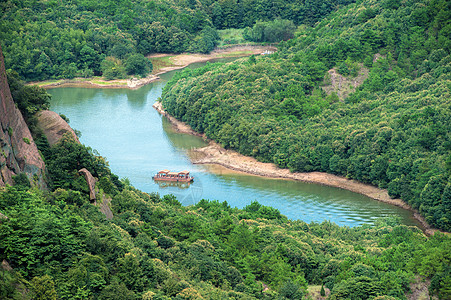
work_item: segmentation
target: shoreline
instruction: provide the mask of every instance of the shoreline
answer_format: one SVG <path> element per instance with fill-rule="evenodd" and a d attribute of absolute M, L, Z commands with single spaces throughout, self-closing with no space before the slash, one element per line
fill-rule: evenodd
<path fill-rule="evenodd" d="M 340 176 L 322 172 L 299 172 L 293 173 L 288 169 L 282 169 L 271 163 L 258 162 L 255 158 L 242 155 L 235 151 L 226 149 L 222 147 L 214 141 L 207 139 L 205 135 L 194 131 L 186 124 L 176 119 L 165 111 L 162 106 L 161 102 L 156 102 L 153 106 L 157 111 L 169 120 L 174 127 L 176 131 L 201 137 L 208 141 L 209 145 L 205 147 L 191 150 L 190 158 L 193 164 L 204 164 L 219 165 L 228 169 L 268 178 L 279 179 L 288 179 L 310 183 L 319 184 L 342 189 L 361 194 L 375 200 L 390 204 L 413 212 L 413 218 L 421 224 L 421 229 L 428 236 L 432 235 L 439 230 L 432 228 L 420 214 L 408 204 L 400 199 L 392 199 L 388 194 L 387 190 Z"/>
<path fill-rule="evenodd" d="M 27 85 L 37 85 L 43 88 L 48 89 L 63 87 L 72 87 L 95 88 L 105 88 L 112 89 L 123 88 L 132 89 L 137 89 L 144 86 L 161 78 L 155 75 L 150 75 L 145 78 L 139 79 L 134 78 L 128 79 L 119 79 L 108 81 L 102 79 L 94 80 L 95 79 L 88 80 L 84 78 L 67 79 L 63 79 L 48 83 L 44 82 L 31 82 Z"/>
<path fill-rule="evenodd" d="M 191 53 L 173 54 L 155 54 L 146 56 L 149 58 L 155 58 L 168 57 L 171 62 L 171 66 L 159 68 L 155 73 L 151 73 L 147 77 L 139 79 L 135 78 L 123 79 L 116 79 L 108 81 L 103 79 L 103 77 L 86 79 L 88 78 L 61 79 L 46 81 L 30 82 L 26 85 L 37 85 L 43 88 L 47 89 L 63 87 L 105 88 L 109 89 L 124 88 L 134 90 L 160 79 L 159 75 L 175 70 L 182 69 L 194 63 L 206 62 L 212 60 L 230 57 L 242 57 L 259 54 L 267 50 L 275 50 L 275 46 L 242 46 L 238 45 L 225 49 L 216 49 L 208 54 Z"/>
<path fill-rule="evenodd" d="M 150 55 L 146 56 L 149 58 L 157 58 L 168 57 L 172 62 L 173 66 L 164 67 L 160 68 L 157 72 L 151 74 L 155 75 L 159 75 L 175 70 L 182 69 L 193 63 L 198 63 L 210 61 L 217 59 L 228 58 L 236 58 L 249 56 L 254 55 L 259 55 L 267 50 L 272 51 L 276 51 L 277 48 L 273 46 L 265 46 L 239 45 L 235 45 L 237 46 L 232 46 L 225 49 L 216 49 L 212 51 L 208 54 L 190 53 L 184 53 L 175 55 L 173 54 L 166 54 L 162 53 Z"/>

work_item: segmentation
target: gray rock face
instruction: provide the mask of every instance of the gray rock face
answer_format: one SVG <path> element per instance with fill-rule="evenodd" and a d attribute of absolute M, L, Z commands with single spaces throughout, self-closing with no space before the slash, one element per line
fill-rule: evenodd
<path fill-rule="evenodd" d="M 13 101 L 7 80 L 3 55 L 0 46 L 0 150 L 0 186 L 4 186 L 7 184 L 13 185 L 12 175 L 21 173 L 25 173 L 32 184 L 42 188 L 46 188 L 46 184 L 44 180 L 45 165 L 34 142 L 30 132 L 20 112 L 16 107 Z"/>

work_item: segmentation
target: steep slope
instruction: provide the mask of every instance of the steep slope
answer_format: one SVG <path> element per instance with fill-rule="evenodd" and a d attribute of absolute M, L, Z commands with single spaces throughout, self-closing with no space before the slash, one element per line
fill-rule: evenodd
<path fill-rule="evenodd" d="M 381 2 L 366 0 L 335 12 L 312 28 L 301 28 L 296 38 L 279 44 L 279 49 L 273 56 L 255 57 L 224 65 L 213 65 L 179 74 L 166 85 L 162 97 L 162 103 L 167 112 L 225 147 L 256 158 L 263 162 L 273 162 L 280 167 L 300 172 L 322 171 L 346 177 L 387 189 L 391 197 L 399 197 L 418 210 L 433 227 L 451 231 L 451 129 L 451 92 L 449 83 L 451 71 L 451 42 L 449 33 L 451 29 L 451 4 L 447 2 L 412 0 L 403 2 L 391 1 Z M 322 88 L 327 70 L 335 70 L 341 76 L 349 76 L 355 81 L 363 71 L 366 78 L 362 85 L 353 84 L 353 92 L 342 101 L 334 92 L 328 95 Z"/>
<path fill-rule="evenodd" d="M 0 132 L 0 144 L 2 152 L 0 158 L 0 186 L 4 186 L 7 184 L 13 184 L 12 176 L 24 172 L 32 183 L 42 188 L 46 186 L 43 178 L 44 176 L 45 165 L 40 155 L 29 130 L 20 112 L 16 107 L 13 101 L 8 84 L 6 74 L 2 50 L 0 46 L 0 121 L 1 125 Z"/>
<path fill-rule="evenodd" d="M 47 110 L 44 110 L 37 113 L 37 122 L 38 128 L 42 130 L 43 133 L 46 137 L 48 141 L 50 146 L 55 144 L 62 138 L 64 134 L 69 133 L 73 137 L 75 141 L 79 142 L 78 138 L 74 131 L 64 119 L 59 115 L 55 112 Z"/>

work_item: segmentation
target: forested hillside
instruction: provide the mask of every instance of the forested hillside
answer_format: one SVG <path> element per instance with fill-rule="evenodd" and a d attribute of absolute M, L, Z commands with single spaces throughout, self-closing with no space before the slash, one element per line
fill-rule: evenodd
<path fill-rule="evenodd" d="M 238 150 L 242 154 L 254 156 L 263 162 L 275 162 L 278 166 L 300 172 L 321 171 L 341 175 L 388 189 L 390 196 L 401 198 L 419 211 L 432 226 L 451 231 L 451 99 L 450 95 L 451 53 L 451 5 L 450 1 L 367 1 L 353 4 L 334 13 L 313 27 L 302 27 L 295 38 L 279 44 L 279 51 L 270 57 L 251 57 L 232 64 L 207 66 L 198 70 L 188 70 L 173 79 L 165 88 L 162 98 L 163 105 L 171 115 L 190 124 L 194 129 L 221 143 L 224 147 Z M 321 87 L 331 83 L 327 71 L 332 69 L 351 80 L 367 68 L 368 78 L 343 102 L 334 93 L 327 95 Z"/>
<path fill-rule="evenodd" d="M 289 221 L 276 210 L 253 203 L 242 210 L 234 209 L 224 203 L 201 201 L 194 206 L 184 207 L 173 197 L 144 194 L 126 185 L 119 190 L 114 187 L 112 205 L 115 216 L 110 222 L 93 206 L 83 192 L 59 189 L 45 194 L 36 190 L 26 191 L 20 187 L 3 189 L 0 195 L 0 211 L 9 219 L 0 219 L 0 259 L 6 259 L 14 271 L 0 269 L 0 298 L 5 299 L 252 299 L 299 299 L 306 295 L 307 285 L 322 285 L 331 290 L 330 299 L 372 299 L 377 296 L 386 296 L 378 299 L 404 299 L 414 281 L 424 286 L 423 293 L 427 293 L 428 284 L 421 283 L 424 277 L 430 280 L 429 292 L 447 300 L 451 295 L 450 238 L 440 233 L 427 239 L 415 226 L 410 228 L 382 220 L 374 227 L 365 226 L 354 228 L 343 227 L 327 222 L 319 224 L 307 224 L 301 221 Z"/>
<path fill-rule="evenodd" d="M 384 0 L 363 0 L 345 7 L 350 1 L 143 1 L 58 1 L 8 1 L 1 1 L 0 36 L 7 64 L 10 88 L 17 106 L 24 114 L 46 166 L 48 190 L 37 190 L 23 173 L 13 177 L 15 185 L 0 188 L 0 299 L 300 299 L 309 297 L 308 288 L 323 287 L 331 299 L 406 299 L 414 289 L 419 297 L 451 299 L 451 237 L 439 232 L 428 238 L 418 228 L 398 225 L 396 219 L 381 219 L 374 224 L 351 228 L 325 222 L 320 224 L 289 220 L 276 209 L 254 202 L 243 209 L 232 208 L 225 202 L 203 200 L 184 208 L 175 197 L 143 193 L 111 172 L 105 159 L 67 135 L 52 147 L 36 125 L 35 112 L 48 107 L 48 95 L 41 88 L 25 86 L 20 77 L 30 80 L 58 77 L 89 76 L 122 67 L 125 74 L 141 70 L 143 56 L 151 52 L 209 51 L 215 45 L 216 29 L 249 27 L 245 32 L 255 37 L 260 25 L 294 23 L 299 29 L 295 37 L 279 44 L 279 50 L 271 56 L 251 57 L 228 64 L 210 64 L 203 68 L 180 73 L 166 86 L 162 100 L 166 109 L 173 115 L 227 147 L 295 171 L 325 171 L 377 185 L 419 209 L 430 224 L 449 231 L 451 227 L 451 142 L 450 138 L 451 106 L 450 1 Z M 366 68 L 369 77 L 343 102 L 334 94 L 327 95 L 323 87 L 330 84 L 327 71 L 332 69 L 351 80 Z M 97 179 L 95 203 L 90 200 L 90 191 L 85 178 L 77 172 L 84 167 Z M 110 203 L 114 217 L 108 218 L 99 210 Z"/>
<path fill-rule="evenodd" d="M 104 158 L 94 154 L 93 150 L 73 140 L 71 135 L 65 136 L 52 147 L 36 126 L 32 116 L 28 116 L 34 137 L 47 166 L 49 191 L 42 191 L 32 187 L 25 176 L 15 176 L 15 187 L 1 188 L 0 193 L 0 287 L 0 299 L 265 299 L 300 299 L 308 296 L 309 286 L 323 286 L 330 294 L 329 299 L 404 299 L 416 288 L 424 295 L 434 295 L 444 300 L 451 296 L 450 237 L 438 232 L 428 239 L 418 228 L 398 225 L 396 219 L 380 219 L 375 225 L 349 228 L 326 222 L 319 224 L 289 220 L 276 209 L 253 202 L 243 209 L 232 208 L 225 202 L 202 200 L 194 206 L 183 207 L 177 199 L 170 195 L 147 194 L 133 188 L 127 180 L 120 181 L 109 169 Z M 24 111 L 40 110 L 46 98 L 43 89 L 24 85 L 14 77 L 10 76 L 16 101 Z M 84 167 L 98 179 L 96 205 L 91 203 L 87 183 L 78 171 Z M 110 219 L 100 212 L 99 207 L 110 201 L 114 216 Z M 24 103 L 23 99 L 32 89 L 36 89 L 39 100 Z"/>
<path fill-rule="evenodd" d="M 150 53 L 211 52 L 219 39 L 216 29 L 252 27 L 257 20 L 271 21 L 277 18 L 287 19 L 297 24 L 312 24 L 342 5 L 353 2 L 349 0 L 319 1 L 270 1 L 256 0 L 240 1 L 232 0 L 212 1 L 208 0 L 166 1 L 152 1 L 136 0 L 132 1 L 84 0 L 63 1 L 59 0 L 19 1 L 8 0 L 0 2 L 0 37 L 6 61 L 6 68 L 14 69 L 25 80 L 42 80 L 53 78 L 89 77 L 106 73 L 108 78 L 119 78 L 135 74 L 144 75 L 149 71 L 142 56 Z"/>
<path fill-rule="evenodd" d="M 127 180 L 120 181 L 109 169 L 105 159 L 95 154 L 93 150 L 74 141 L 69 134 L 52 147 L 34 124 L 33 116 L 29 115 L 27 119 L 32 129 L 34 137 L 48 169 L 48 190 L 42 191 L 32 187 L 26 176 L 14 177 L 15 187 L 0 188 L 0 299 L 270 299 L 300 299 L 309 296 L 308 291 L 315 286 L 328 292 L 330 299 L 404 299 L 415 290 L 425 296 L 433 295 L 443 300 L 451 296 L 450 237 L 439 232 L 428 238 L 418 228 L 398 225 L 395 219 L 380 220 L 374 225 L 349 228 L 326 222 L 319 224 L 289 220 L 277 210 L 254 202 L 243 209 L 232 208 L 225 202 L 202 200 L 194 206 L 184 207 L 172 196 L 161 197 L 157 194 L 147 194 L 133 188 Z M 46 107 L 46 92 L 39 88 L 26 86 L 11 73 L 12 93 L 21 110 L 30 112 Z M 78 171 L 84 167 L 98 179 L 96 205 L 90 201 L 87 183 Z M 100 212 L 99 207 L 110 201 L 114 216 L 110 219 Z M 37 96 L 23 102 L 34 89 Z"/>

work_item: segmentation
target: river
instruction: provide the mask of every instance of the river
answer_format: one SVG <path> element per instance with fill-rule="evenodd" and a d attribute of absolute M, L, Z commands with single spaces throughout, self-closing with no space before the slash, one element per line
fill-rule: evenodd
<path fill-rule="evenodd" d="M 201 199 L 225 201 L 233 207 L 242 208 L 254 201 L 279 209 L 281 213 L 292 219 L 299 219 L 308 223 L 329 220 L 338 224 L 352 227 L 364 224 L 372 224 L 377 218 L 391 216 L 400 217 L 403 224 L 410 225 L 418 225 L 411 212 L 392 205 L 373 200 L 365 196 L 341 189 L 289 180 L 271 179 L 234 172 L 218 166 L 196 165 L 191 164 L 188 155 L 190 149 L 207 145 L 201 138 L 175 132 L 168 121 L 159 114 L 152 106 L 161 94 L 163 87 L 177 70 L 161 75 L 161 79 L 137 90 L 63 87 L 47 90 L 52 95 L 51 110 L 69 117 L 71 127 L 81 132 L 81 142 L 97 151 L 108 160 L 111 170 L 121 178 L 128 178 L 133 186 L 145 192 L 157 192 L 161 195 L 174 194 L 183 205 L 195 204 Z M 155 183 L 151 177 L 162 168 L 176 171 L 189 170 L 195 178 L 194 182 L 188 186 L 166 186 Z M 192 64 L 191 69 L 203 64 Z"/>

